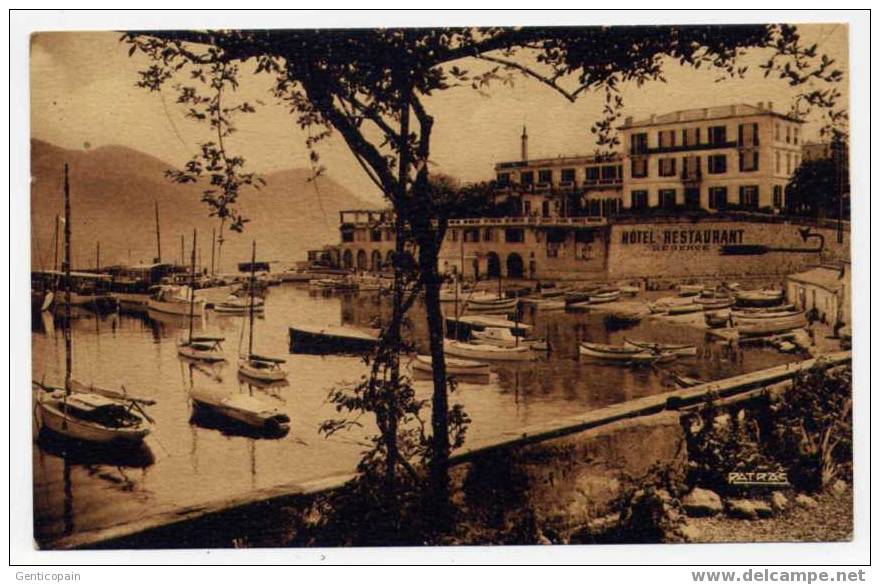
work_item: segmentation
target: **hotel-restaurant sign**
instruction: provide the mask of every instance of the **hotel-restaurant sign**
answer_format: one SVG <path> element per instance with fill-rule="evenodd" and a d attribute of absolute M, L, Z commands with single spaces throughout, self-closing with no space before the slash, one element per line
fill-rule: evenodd
<path fill-rule="evenodd" d="M 629 229 L 621 232 L 621 245 L 641 245 L 649 247 L 653 251 L 711 251 L 717 246 L 743 245 L 745 229 L 733 229 L 665 228 L 661 229 L 654 228 L 650 229 Z"/>

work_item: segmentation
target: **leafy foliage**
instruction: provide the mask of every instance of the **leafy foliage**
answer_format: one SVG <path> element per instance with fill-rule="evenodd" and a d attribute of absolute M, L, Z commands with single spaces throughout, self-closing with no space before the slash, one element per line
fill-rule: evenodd
<path fill-rule="evenodd" d="M 803 489 L 816 490 L 824 489 L 837 478 L 851 476 L 852 454 L 852 368 L 828 370 L 817 367 L 802 374 L 794 381 L 791 388 L 780 397 L 772 412 L 772 431 L 769 449 L 775 459 L 789 469 L 789 479 L 795 485 Z"/>
<path fill-rule="evenodd" d="M 676 535 L 684 522 L 685 518 L 679 498 L 685 493 L 686 486 L 682 472 L 677 466 L 658 463 L 652 466 L 645 475 L 639 478 L 628 478 L 614 506 L 619 516 L 618 527 L 603 538 L 619 543 L 648 543 L 673 542 L 681 539 Z"/>
<path fill-rule="evenodd" d="M 815 217 L 836 217 L 838 210 L 838 203 L 836 188 L 836 163 L 830 159 L 805 160 L 796 170 L 787 187 L 787 198 L 786 205 L 790 213 Z M 849 219 L 848 203 L 844 209 L 844 219 Z M 849 194 L 848 179 L 843 186 L 843 192 Z"/>

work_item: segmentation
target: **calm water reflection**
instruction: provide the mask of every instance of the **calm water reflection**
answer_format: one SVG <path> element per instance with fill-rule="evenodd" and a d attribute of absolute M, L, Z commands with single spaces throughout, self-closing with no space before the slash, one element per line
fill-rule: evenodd
<path fill-rule="evenodd" d="M 228 362 L 212 366 L 187 363 L 177 357 L 175 340 L 186 332 L 187 319 L 160 314 L 98 316 L 80 308 L 73 314 L 75 376 L 83 381 L 126 388 L 158 401 L 149 411 L 157 424 L 144 449 L 133 453 L 71 452 L 66 445 L 39 440 L 33 449 L 35 534 L 44 544 L 67 534 L 121 524 L 157 512 L 195 505 L 261 488 L 349 472 L 358 459 L 361 442 L 371 429 L 327 440 L 316 433 L 321 421 L 338 415 L 325 398 L 332 385 L 356 380 L 367 370 L 358 357 L 289 355 L 289 386 L 259 389 L 238 378 L 237 354 L 246 344 L 245 317 L 210 313 L 196 324 L 197 331 L 224 334 Z M 700 355 L 674 364 L 681 373 L 713 379 L 783 363 L 791 358 L 760 349 L 733 352 L 705 341 L 703 333 L 689 327 L 647 322 L 625 331 L 606 331 L 600 316 L 551 312 L 525 315 L 537 335 L 549 337 L 555 352 L 535 363 L 506 364 L 494 367 L 489 384 L 460 383 L 453 400 L 463 403 L 472 420 L 469 437 L 486 436 L 666 390 L 664 372 L 649 368 L 631 369 L 578 362 L 577 340 L 620 342 L 624 336 L 660 341 L 700 343 Z M 387 322 L 391 312 L 379 295 L 327 296 L 287 285 L 270 289 L 264 317 L 255 322 L 255 352 L 281 356 L 288 353 L 288 324 L 296 322 L 319 325 L 349 323 L 365 325 Z M 264 439 L 208 421 L 192 419 L 187 389 L 194 384 L 220 386 L 233 391 L 264 394 L 281 403 L 293 419 L 290 433 L 281 439 Z M 62 322 L 43 316 L 33 320 L 33 378 L 57 384 L 64 378 Z M 422 310 L 415 308 L 407 328 L 420 351 L 428 350 Z M 430 396 L 430 381 L 415 382 L 420 396 Z"/>

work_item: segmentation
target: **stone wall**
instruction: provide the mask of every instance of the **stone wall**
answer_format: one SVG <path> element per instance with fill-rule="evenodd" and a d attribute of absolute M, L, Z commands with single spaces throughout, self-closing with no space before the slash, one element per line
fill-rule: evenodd
<path fill-rule="evenodd" d="M 583 525 L 610 512 L 612 502 L 620 493 L 621 477 L 640 478 L 656 463 L 683 465 L 687 458 L 683 432 L 677 412 L 665 412 L 660 414 L 623 420 L 590 430 L 509 450 L 491 451 L 453 469 L 458 495 L 469 510 L 481 517 L 501 523 L 516 521 L 506 516 L 521 513 L 525 508 L 542 522 L 564 530 Z"/>
<path fill-rule="evenodd" d="M 649 222 L 617 223 L 609 227 L 608 278 L 676 276 L 681 277 L 743 277 L 763 275 L 783 275 L 819 263 L 849 258 L 849 231 L 844 230 L 844 244 L 837 244 L 837 231 L 830 227 L 808 226 L 794 222 L 753 219 L 748 221 L 707 218 L 698 220 L 661 220 Z M 720 255 L 724 245 L 750 246 L 765 252 L 753 255 Z M 821 253 L 798 251 L 818 247 L 820 242 L 817 237 L 802 238 L 801 231 L 807 227 L 814 234 L 824 236 L 824 246 Z"/>

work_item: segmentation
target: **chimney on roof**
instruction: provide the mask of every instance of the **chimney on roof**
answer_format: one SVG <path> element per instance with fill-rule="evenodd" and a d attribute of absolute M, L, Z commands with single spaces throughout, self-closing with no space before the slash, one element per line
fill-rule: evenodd
<path fill-rule="evenodd" d="M 521 161 L 528 161 L 528 138 L 527 131 L 525 125 L 523 127 L 523 132 L 521 138 Z"/>
<path fill-rule="evenodd" d="M 632 116 L 627 116 L 625 119 L 625 126 L 630 126 L 633 124 L 633 120 L 634 121 Z"/>
<path fill-rule="evenodd" d="M 702 109 L 702 114 L 703 118 L 708 118 L 709 116 L 709 109 L 708 107 Z"/>
<path fill-rule="evenodd" d="M 758 109 L 763 111 L 764 109 L 764 102 L 762 101 L 760 102 L 758 102 L 757 107 L 758 105 Z"/>
<path fill-rule="evenodd" d="M 737 115 L 738 113 L 738 105 L 734 104 L 730 106 L 731 112 L 732 115 Z"/>
<path fill-rule="evenodd" d="M 650 123 L 655 123 L 656 119 L 656 114 L 653 114 L 653 112 L 650 116 Z"/>

